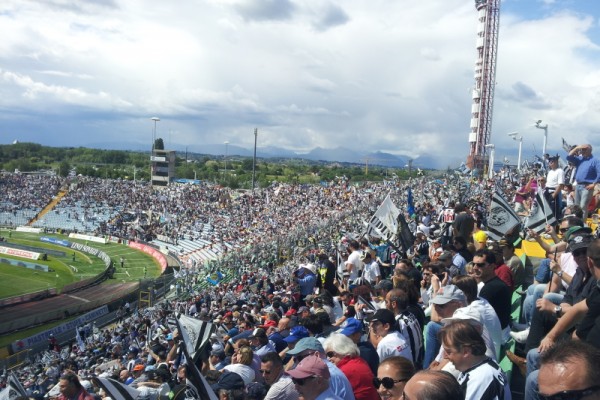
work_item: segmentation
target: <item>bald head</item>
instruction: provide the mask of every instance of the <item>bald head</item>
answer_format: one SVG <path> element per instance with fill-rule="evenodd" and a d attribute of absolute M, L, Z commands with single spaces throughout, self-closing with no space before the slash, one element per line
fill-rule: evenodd
<path fill-rule="evenodd" d="M 456 399 L 463 398 L 464 396 L 456 379 L 450 373 L 443 371 L 437 371 L 423 370 L 416 373 L 406 384 L 404 390 L 405 398 L 413 400 L 437 400 Z"/>

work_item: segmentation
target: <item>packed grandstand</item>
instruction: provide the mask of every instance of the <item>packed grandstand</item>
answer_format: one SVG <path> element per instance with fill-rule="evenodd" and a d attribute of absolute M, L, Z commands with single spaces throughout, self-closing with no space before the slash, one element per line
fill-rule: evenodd
<path fill-rule="evenodd" d="M 563 201 L 557 210 L 554 192 L 545 180 L 554 168 L 543 164 L 519 171 L 505 167 L 491 179 L 480 179 L 457 170 L 443 176 L 396 181 L 354 183 L 342 178 L 319 185 L 278 184 L 244 193 L 207 183 L 196 185 L 173 183 L 159 190 L 143 182 L 79 177 L 66 178 L 6 173 L 1 175 L 0 226 L 11 231 L 27 225 L 45 232 L 78 233 L 98 237 L 116 237 L 147 245 L 177 260 L 173 284 L 163 297 L 149 305 L 125 302 L 110 320 L 88 321 L 70 329 L 67 342 L 60 343 L 49 330 L 46 348 L 16 366 L 8 366 L 1 379 L 6 397 L 85 397 L 121 399 L 223 398 L 236 399 L 309 399 L 325 393 L 336 399 L 400 399 L 405 384 L 419 369 L 444 370 L 455 376 L 465 398 L 483 398 L 470 381 L 496 392 L 488 398 L 509 398 L 529 390 L 528 378 L 536 369 L 522 357 L 542 345 L 546 331 L 536 325 L 546 306 L 536 308 L 537 301 L 548 298 L 550 313 L 558 318 L 564 295 L 572 301 L 586 299 L 596 285 L 593 270 L 584 270 L 574 253 L 596 246 L 596 192 L 591 195 L 589 220 L 575 202 L 574 189 L 565 179 L 557 192 Z M 475 373 L 448 356 L 447 342 L 438 338 L 468 336 L 471 328 L 453 320 L 474 320 L 484 353 L 469 354 L 473 360 L 485 360 L 488 370 Z M 315 378 L 314 385 L 303 385 L 308 378 Z"/>

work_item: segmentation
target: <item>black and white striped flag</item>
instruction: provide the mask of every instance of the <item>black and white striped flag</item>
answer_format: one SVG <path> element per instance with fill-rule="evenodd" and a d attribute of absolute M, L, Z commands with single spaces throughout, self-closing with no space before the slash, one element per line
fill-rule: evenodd
<path fill-rule="evenodd" d="M 0 400 L 10 400 L 15 399 L 22 396 L 29 397 L 21 384 L 15 376 L 11 373 L 9 373 L 6 387 L 0 391 Z"/>
<path fill-rule="evenodd" d="M 489 216 L 487 220 L 489 236 L 494 240 L 499 240 L 521 222 L 518 216 L 508 203 L 498 191 L 495 191 L 492 197 L 490 208 Z"/>
<path fill-rule="evenodd" d="M 539 188 L 535 197 L 536 200 L 531 215 L 526 218 L 525 222 L 525 226 L 539 234 L 544 232 L 546 225 L 553 225 L 556 221 L 552 208 L 547 201 L 542 189 Z"/>
<path fill-rule="evenodd" d="M 182 314 L 176 320 L 179 333 L 184 342 L 178 345 L 180 346 L 180 355 L 185 356 L 188 373 L 186 384 L 186 388 L 183 394 L 186 399 L 218 400 L 216 395 L 206 380 L 199 371 L 196 362 L 201 356 L 203 348 L 209 343 L 210 336 L 215 330 L 215 326 L 211 323 L 188 317 Z"/>
<path fill-rule="evenodd" d="M 106 394 L 105 397 L 109 397 L 113 400 L 136 400 L 140 394 L 140 391 L 130 386 L 124 384 L 116 380 L 109 378 L 102 378 L 94 377 L 92 379 L 95 385 L 103 389 Z"/>

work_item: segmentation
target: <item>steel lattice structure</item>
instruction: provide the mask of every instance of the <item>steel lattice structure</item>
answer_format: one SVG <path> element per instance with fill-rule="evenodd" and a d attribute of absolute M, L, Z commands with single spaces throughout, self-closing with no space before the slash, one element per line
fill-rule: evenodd
<path fill-rule="evenodd" d="M 472 102 L 469 141 L 469 155 L 467 159 L 467 167 L 472 168 L 482 168 L 487 158 L 487 149 L 485 145 L 489 144 L 492 131 L 492 124 L 497 55 L 500 12 L 500 0 L 475 0 L 475 4 L 478 14 L 478 22 L 476 47 L 478 56 L 475 65 L 475 86 L 472 92 Z"/>

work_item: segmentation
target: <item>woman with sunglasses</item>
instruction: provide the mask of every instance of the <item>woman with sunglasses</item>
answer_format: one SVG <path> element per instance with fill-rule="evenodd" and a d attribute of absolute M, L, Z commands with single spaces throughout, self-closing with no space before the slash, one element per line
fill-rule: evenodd
<path fill-rule="evenodd" d="M 402 395 L 404 390 L 405 384 L 415 373 L 415 369 L 412 363 L 404 357 L 398 356 L 394 356 L 386 359 L 378 366 L 377 377 L 373 378 L 373 383 L 378 393 L 382 400 L 398 400 L 402 399 Z"/>
<path fill-rule="evenodd" d="M 334 333 L 327 338 L 324 343 L 324 347 L 327 358 L 341 370 L 348 379 L 351 385 L 356 400 L 379 400 L 379 396 L 373 384 L 373 374 L 368 364 L 364 359 L 360 357 L 360 352 L 356 344 L 348 337 L 340 333 Z"/>

